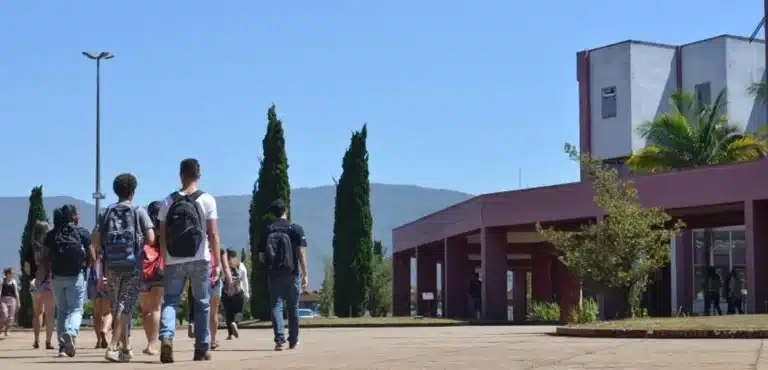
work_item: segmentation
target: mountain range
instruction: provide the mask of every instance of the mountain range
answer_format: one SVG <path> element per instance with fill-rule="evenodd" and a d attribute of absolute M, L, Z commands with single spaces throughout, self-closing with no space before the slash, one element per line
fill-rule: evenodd
<path fill-rule="evenodd" d="M 391 253 L 391 229 L 456 203 L 469 199 L 473 195 L 450 190 L 435 189 L 409 185 L 371 184 L 371 197 L 373 221 L 373 236 L 375 240 L 381 240 Z M 333 220 L 335 196 L 335 185 L 316 187 L 291 189 L 291 220 L 302 225 L 307 235 L 310 277 L 310 286 L 314 289 L 319 288 L 323 277 L 323 257 L 332 255 Z M 0 250 L 0 267 L 12 266 L 18 270 L 19 262 L 18 250 L 28 211 L 28 197 L 0 197 Z M 248 227 L 249 217 L 248 210 L 251 199 L 249 195 L 236 195 L 216 196 L 222 245 L 239 251 L 249 245 Z M 74 204 L 80 211 L 82 225 L 89 228 L 93 226 L 95 219 L 94 204 L 67 196 L 44 197 L 44 204 L 50 219 L 53 210 L 65 204 Z"/>

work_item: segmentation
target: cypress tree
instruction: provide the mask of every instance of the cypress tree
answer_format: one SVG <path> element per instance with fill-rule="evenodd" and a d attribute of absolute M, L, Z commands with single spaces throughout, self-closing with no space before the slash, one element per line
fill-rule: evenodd
<path fill-rule="evenodd" d="M 359 317 L 365 313 L 373 278 L 372 266 L 373 258 L 372 235 L 372 217 L 370 207 L 370 189 L 367 145 L 367 124 L 359 131 L 353 132 L 349 147 L 345 153 L 342 163 L 342 174 L 337 184 L 334 217 L 333 242 L 334 298 L 334 310 L 337 317 Z"/>
<path fill-rule="evenodd" d="M 268 121 L 267 130 L 262 142 L 263 150 L 258 178 L 254 185 L 249 212 L 250 218 L 249 222 L 250 252 L 252 270 L 250 274 L 252 297 L 250 301 L 251 313 L 255 319 L 264 320 L 270 320 L 270 311 L 266 278 L 264 267 L 258 259 L 258 251 L 264 229 L 271 220 L 267 213 L 270 203 L 280 198 L 290 207 L 290 187 L 288 175 L 288 166 L 282 122 L 277 117 L 274 103 L 268 110 L 267 117 Z"/>
<path fill-rule="evenodd" d="M 37 221 L 48 221 L 43 202 L 42 185 L 33 188 L 29 197 L 29 208 L 27 221 L 21 239 L 21 245 L 19 249 L 21 280 L 21 288 L 20 295 L 22 307 L 19 313 L 19 325 L 27 328 L 32 327 L 33 306 L 30 291 L 30 279 L 23 273 L 25 257 L 31 247 L 31 237 L 34 226 Z"/>

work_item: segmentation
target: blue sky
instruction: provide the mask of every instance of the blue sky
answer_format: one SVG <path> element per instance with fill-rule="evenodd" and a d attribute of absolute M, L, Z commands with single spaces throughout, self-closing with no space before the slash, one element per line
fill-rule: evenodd
<path fill-rule="evenodd" d="M 478 193 L 517 188 L 518 169 L 522 169 L 524 185 L 530 187 L 577 180 L 577 169 L 562 153 L 563 142 L 579 143 L 575 52 L 631 38 L 668 43 L 684 43 L 724 33 L 748 35 L 762 16 L 762 1 L 663 1 L 627 2 L 610 0 L 558 1 L 401 1 L 217 1 L 19 1 L 4 1 L 0 15 L 0 148 L 2 148 L 0 196 L 26 196 L 32 186 L 43 183 L 46 195 L 70 195 L 88 201 L 94 189 L 94 64 L 80 55 L 82 51 L 111 51 L 117 56 L 102 66 L 103 186 L 109 195 L 113 176 L 126 171 L 139 175 L 139 201 L 146 202 L 169 193 L 177 184 L 178 161 L 189 155 L 201 159 L 204 188 L 215 194 L 249 194 L 257 175 L 268 105 L 275 103 L 285 126 L 292 187 L 327 185 L 340 173 L 341 159 L 352 131 L 368 122 L 371 180 L 375 182 L 413 184 Z"/>

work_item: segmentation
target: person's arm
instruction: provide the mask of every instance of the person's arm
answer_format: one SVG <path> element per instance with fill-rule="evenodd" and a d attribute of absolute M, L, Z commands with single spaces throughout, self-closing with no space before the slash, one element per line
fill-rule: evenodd
<path fill-rule="evenodd" d="M 301 226 L 294 224 L 293 229 L 295 233 L 299 243 L 297 248 L 298 252 L 298 256 L 299 264 L 301 269 L 302 277 L 301 279 L 302 289 L 306 291 L 308 287 L 308 267 L 306 250 L 307 244 L 306 237 L 303 229 Z"/>
<path fill-rule="evenodd" d="M 30 247 L 32 248 L 28 248 L 25 254 L 24 258 L 23 269 L 23 273 L 29 278 L 35 279 L 31 275 L 31 263 L 34 262 L 34 246 Z"/>
<path fill-rule="evenodd" d="M 242 262 L 241 260 L 240 265 L 239 272 L 242 289 L 247 300 L 250 296 L 250 290 L 248 278 L 248 273 L 246 268 Z"/>
<path fill-rule="evenodd" d="M 94 257 L 101 254 L 101 225 L 103 221 L 103 211 L 101 211 L 98 216 L 93 229 L 90 237 L 91 239 L 91 251 Z"/>
<path fill-rule="evenodd" d="M 218 228 L 218 216 L 215 198 L 209 195 L 204 200 L 205 208 L 204 206 L 205 213 L 207 234 L 211 256 L 215 266 L 219 266 L 224 272 L 225 281 L 230 285 L 232 281 L 231 273 L 227 267 L 228 266 L 226 258 L 221 258 L 220 239 Z"/>
<path fill-rule="evenodd" d="M 146 210 L 142 206 L 137 209 L 137 215 L 141 230 L 144 236 L 144 241 L 143 241 L 145 245 L 154 245 L 155 241 L 156 234 L 154 229 L 154 225 Z"/>
<path fill-rule="evenodd" d="M 167 233 L 166 226 L 166 218 L 169 206 L 167 197 L 160 202 L 160 207 L 158 213 L 158 223 L 156 233 L 158 237 L 159 252 L 162 257 L 167 259 L 167 242 L 166 237 Z"/>

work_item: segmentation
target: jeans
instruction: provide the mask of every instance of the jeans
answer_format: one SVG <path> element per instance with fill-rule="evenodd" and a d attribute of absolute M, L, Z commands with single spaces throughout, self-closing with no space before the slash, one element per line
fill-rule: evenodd
<path fill-rule="evenodd" d="M 83 310 L 83 306 L 86 294 L 86 281 L 83 273 L 76 276 L 54 276 L 52 280 L 52 286 L 56 308 L 56 330 L 59 341 L 61 344 L 63 334 L 68 333 L 73 337 L 77 337 L 82 320 Z"/>
<path fill-rule="evenodd" d="M 164 283 L 165 289 L 162 307 L 159 335 L 160 340 L 173 339 L 176 327 L 176 315 L 187 278 L 189 282 L 193 295 L 187 299 L 194 299 L 194 310 L 195 342 L 194 349 L 199 350 L 208 350 L 210 342 L 209 324 L 210 306 L 210 295 L 211 289 L 209 283 L 210 265 L 208 261 L 201 260 L 175 264 L 165 265 L 164 276 Z"/>
<path fill-rule="evenodd" d="M 268 277 L 268 286 L 272 319 L 272 325 L 274 333 L 274 340 L 276 344 L 285 344 L 284 330 L 285 326 L 283 316 L 283 301 L 285 301 L 289 323 L 289 327 L 288 344 L 294 344 L 298 343 L 299 326 L 298 307 L 300 295 L 300 278 L 297 276 L 288 275 L 284 276 L 272 276 Z"/>

